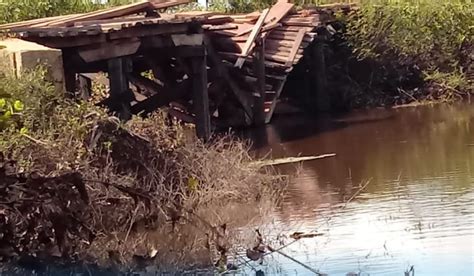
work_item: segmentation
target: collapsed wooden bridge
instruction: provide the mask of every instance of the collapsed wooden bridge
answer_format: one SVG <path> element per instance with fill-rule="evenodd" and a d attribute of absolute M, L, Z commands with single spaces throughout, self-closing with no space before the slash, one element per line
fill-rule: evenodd
<path fill-rule="evenodd" d="M 306 55 L 313 59 L 309 77 L 316 79 L 315 95 L 325 93 L 324 58 L 320 41 L 325 39 L 325 26 L 335 20 L 334 11 L 351 9 L 350 5 L 334 5 L 297 11 L 292 3 L 280 1 L 270 8 L 260 12 L 238 15 L 229 15 L 203 11 L 172 13 L 161 13 L 157 11 L 191 2 L 187 0 L 160 1 L 148 1 L 82 14 L 77 14 L 38 19 L 3 25 L 0 28 L 22 39 L 62 50 L 66 90 L 70 96 L 77 96 L 79 90 L 83 96 L 91 92 L 91 82 L 84 73 L 108 72 L 110 95 L 105 104 L 121 118 L 127 120 L 133 114 L 148 114 L 161 107 L 168 106 L 171 114 L 187 121 L 195 123 L 198 137 L 209 139 L 212 125 L 224 126 L 239 125 L 260 125 L 270 121 L 289 73 Z M 153 76 L 145 77 L 144 72 L 151 72 Z"/>

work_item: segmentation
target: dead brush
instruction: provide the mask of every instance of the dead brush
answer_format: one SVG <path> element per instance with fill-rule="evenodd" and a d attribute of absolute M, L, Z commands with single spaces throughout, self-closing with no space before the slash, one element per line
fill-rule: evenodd
<path fill-rule="evenodd" d="M 124 125 L 97 108 L 87 104 L 72 104 L 60 101 L 47 117 L 36 120 L 34 116 L 36 110 L 31 110 L 24 115 L 29 132 L 23 133 L 10 129 L 3 132 L 0 143 L 0 149 L 18 163 L 14 172 L 34 172 L 42 177 L 47 177 L 60 181 L 63 174 L 76 173 L 83 179 L 89 202 L 77 214 L 72 213 L 70 218 L 89 231 L 90 239 L 74 238 L 70 232 L 75 230 L 66 226 L 64 232 L 69 238 L 64 243 L 61 257 L 75 256 L 85 260 L 96 260 L 110 263 L 112 259 L 124 266 L 133 265 L 137 260 L 149 257 L 150 252 L 157 250 L 156 261 L 173 265 L 189 261 L 190 265 L 210 265 L 209 258 L 202 258 L 208 250 L 205 245 L 206 234 L 212 236 L 211 243 L 221 244 L 223 236 L 215 231 L 222 225 L 228 223 L 234 227 L 245 224 L 237 223 L 228 213 L 228 206 L 234 204 L 244 204 L 254 209 L 255 217 L 261 213 L 260 204 L 268 200 L 273 202 L 285 187 L 286 179 L 276 175 L 268 169 L 249 165 L 252 160 L 248 153 L 249 145 L 227 137 L 217 138 L 210 144 L 204 144 L 188 135 L 186 127 L 170 120 L 161 112 L 147 119 L 135 119 Z M 172 243 L 153 244 L 153 233 L 164 233 L 159 237 L 167 237 Z M 22 254 L 29 254 L 44 247 L 38 240 L 38 246 L 22 252 Z M 71 200 L 71 196 L 58 190 L 57 199 Z M 49 241 L 56 239 L 50 230 Z M 232 250 L 230 245 L 224 252 Z M 169 252 L 162 248 L 173 248 Z"/>

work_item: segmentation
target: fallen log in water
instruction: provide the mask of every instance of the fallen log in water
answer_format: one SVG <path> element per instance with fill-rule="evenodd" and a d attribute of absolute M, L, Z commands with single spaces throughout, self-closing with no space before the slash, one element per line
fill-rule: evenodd
<path fill-rule="evenodd" d="M 272 166 L 285 164 L 296 163 L 306 161 L 310 161 L 334 157 L 337 155 L 334 153 L 330 153 L 332 154 L 326 154 L 315 156 L 297 157 L 277 158 L 279 159 L 265 160 L 252 162 L 250 165 L 263 167 L 264 166 Z"/>

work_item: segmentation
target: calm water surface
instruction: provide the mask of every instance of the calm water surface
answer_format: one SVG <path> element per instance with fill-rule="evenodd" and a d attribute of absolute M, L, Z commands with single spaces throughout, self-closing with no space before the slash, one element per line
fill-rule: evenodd
<path fill-rule="evenodd" d="M 315 155 L 327 153 L 336 153 L 338 157 L 308 162 L 299 167 L 300 174 L 289 187 L 289 191 L 280 207 L 267 218 L 267 224 L 259 226 L 267 238 L 299 231 L 317 231 L 325 235 L 316 238 L 300 240 L 281 251 L 319 271 L 331 275 L 345 275 L 349 272 L 357 272 L 363 275 L 403 275 L 404 271 L 414 265 L 416 275 L 474 275 L 474 105 L 463 105 L 355 112 L 344 117 L 316 121 L 295 116 L 282 118 L 257 133 L 253 133 L 257 156 L 270 152 L 274 158 L 302 155 Z M 263 270 L 266 275 L 313 275 L 311 271 L 276 253 L 265 258 L 263 265 L 253 264 L 255 268 Z M 345 204 L 367 180 L 369 185 L 355 199 Z M 279 167 L 284 173 L 295 173 L 296 165 L 287 165 Z"/>

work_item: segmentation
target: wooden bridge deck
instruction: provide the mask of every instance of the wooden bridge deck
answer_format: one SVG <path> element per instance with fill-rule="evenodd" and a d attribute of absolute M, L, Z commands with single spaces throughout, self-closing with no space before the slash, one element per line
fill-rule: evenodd
<path fill-rule="evenodd" d="M 289 73 L 306 56 L 311 56 L 321 64 L 321 47 L 316 46 L 324 37 L 320 29 L 333 20 L 335 9 L 349 10 L 351 5 L 341 5 L 297 11 L 293 4 L 281 1 L 265 11 L 239 15 L 230 15 L 207 12 L 158 13 L 157 10 L 191 2 L 187 0 L 146 1 L 100 11 L 32 20 L 0 26 L 0 30 L 14 34 L 19 38 L 62 50 L 67 91 L 72 97 L 77 93 L 77 76 L 82 87 L 90 87 L 90 81 L 80 73 L 108 72 L 110 93 L 107 105 L 124 120 L 130 118 L 131 114 L 149 113 L 163 106 L 171 106 L 171 114 L 196 123 L 197 135 L 207 140 L 211 132 L 211 122 L 216 125 L 247 125 L 268 123 L 271 119 L 276 105 Z M 323 66 L 316 66 L 312 77 L 324 78 Z M 153 79 L 142 76 L 144 71 L 152 71 Z M 323 79 L 316 89 L 324 89 Z M 132 86 L 134 91 L 142 95 L 139 100 L 132 91 Z"/>

